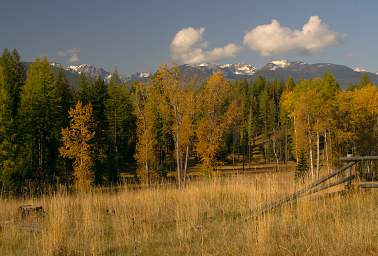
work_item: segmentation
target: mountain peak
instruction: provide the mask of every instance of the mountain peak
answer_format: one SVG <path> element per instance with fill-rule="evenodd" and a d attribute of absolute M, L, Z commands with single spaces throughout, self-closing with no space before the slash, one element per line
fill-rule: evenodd
<path fill-rule="evenodd" d="M 264 66 L 258 69 L 251 64 L 241 63 L 213 64 L 215 63 L 187 64 L 179 66 L 180 72 L 184 78 L 196 77 L 200 81 L 206 81 L 210 75 L 216 72 L 221 72 L 228 79 L 234 80 L 241 79 L 252 79 L 258 76 L 264 77 L 267 79 L 275 79 L 285 81 L 288 77 L 292 77 L 296 81 L 302 79 L 309 79 L 317 77 L 322 77 L 325 72 L 331 72 L 340 84 L 345 87 L 350 83 L 358 83 L 365 71 L 374 83 L 378 82 L 378 74 L 368 72 L 365 68 L 359 67 L 353 69 L 346 66 L 329 63 L 318 63 L 310 64 L 299 61 L 275 60 L 268 63 Z M 79 74 L 83 73 L 89 76 L 95 77 L 99 76 L 106 81 L 110 81 L 111 73 L 103 69 L 87 64 L 73 65 L 63 69 L 67 70 L 72 79 L 71 80 L 77 79 Z M 121 78 L 126 81 L 131 81 L 136 80 L 141 81 L 145 81 L 153 74 L 150 72 L 138 72 L 128 77 Z M 63 66 L 58 63 L 50 63 L 54 68 Z"/>
<path fill-rule="evenodd" d="M 75 72 L 79 74 L 81 74 L 83 73 L 93 77 L 95 77 L 99 76 L 103 79 L 107 79 L 110 77 L 111 73 L 107 71 L 102 68 L 99 68 L 89 64 L 81 64 L 79 65 L 72 65 L 67 68 L 67 70 Z"/>

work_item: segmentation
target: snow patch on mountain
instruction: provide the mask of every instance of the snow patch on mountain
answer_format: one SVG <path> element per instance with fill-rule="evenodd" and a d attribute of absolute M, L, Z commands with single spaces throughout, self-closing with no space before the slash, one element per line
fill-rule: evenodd
<path fill-rule="evenodd" d="M 79 74 L 81 74 L 83 73 L 92 77 L 96 77 L 99 76 L 104 79 L 110 79 L 111 75 L 111 73 L 107 71 L 102 68 L 100 68 L 87 64 L 82 64 L 80 65 L 72 65 L 67 68 L 67 70 L 75 72 Z"/>
<path fill-rule="evenodd" d="M 357 67 L 353 69 L 354 71 L 359 72 L 368 72 L 368 70 L 362 67 Z"/>
<path fill-rule="evenodd" d="M 249 64 L 238 63 L 230 64 L 218 64 L 206 63 L 202 63 L 197 65 L 193 65 L 191 66 L 196 67 L 214 72 L 219 71 L 221 71 L 225 73 L 230 73 L 236 75 L 251 75 L 255 74 L 256 70 L 257 69 L 253 66 Z"/>
<path fill-rule="evenodd" d="M 62 64 L 54 62 L 51 62 L 50 65 L 54 67 L 60 68 L 64 68 L 64 66 Z"/>
<path fill-rule="evenodd" d="M 290 62 L 287 60 L 275 60 L 270 62 L 276 66 L 277 66 L 281 68 L 285 68 L 290 65 Z"/>
<path fill-rule="evenodd" d="M 147 78 L 151 76 L 151 73 L 149 72 L 137 72 L 138 77 L 143 78 Z"/>
<path fill-rule="evenodd" d="M 231 64 L 230 68 L 234 69 L 233 73 L 236 75 L 251 75 L 255 74 L 256 70 L 257 69 L 253 66 L 249 64 L 244 64 L 238 63 L 236 64 Z"/>

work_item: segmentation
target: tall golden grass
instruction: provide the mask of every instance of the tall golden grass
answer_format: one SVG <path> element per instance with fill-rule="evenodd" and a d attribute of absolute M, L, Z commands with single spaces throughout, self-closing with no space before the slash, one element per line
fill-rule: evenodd
<path fill-rule="evenodd" d="M 324 255 L 378 255 L 378 192 L 354 193 L 341 197 L 317 199 L 302 199 L 299 203 L 279 209 L 259 217 L 251 217 L 254 209 L 272 200 L 293 192 L 296 186 L 291 173 L 276 173 L 211 179 L 190 182 L 185 189 L 179 190 L 171 186 L 159 186 L 151 189 L 131 190 L 125 187 L 115 192 L 106 192 L 98 190 L 82 194 L 69 194 L 63 191 L 55 194 L 25 200 L 5 198 L 0 199 L 0 223 L 3 223 L 0 232 L 0 255 Z M 23 219 L 20 215 L 18 208 L 21 204 L 42 205 L 47 213 L 44 218 L 33 213 Z"/>

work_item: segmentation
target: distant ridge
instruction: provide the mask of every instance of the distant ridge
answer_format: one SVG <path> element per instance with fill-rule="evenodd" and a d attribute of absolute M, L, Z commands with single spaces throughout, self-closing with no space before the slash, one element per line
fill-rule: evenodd
<path fill-rule="evenodd" d="M 257 68 L 250 64 L 237 63 L 229 64 L 223 64 L 203 63 L 195 65 L 184 64 L 179 66 L 181 78 L 188 80 L 195 77 L 199 83 L 206 81 L 213 73 L 218 72 L 223 73 L 225 77 L 231 80 L 243 79 L 252 80 L 260 76 L 268 80 L 276 79 L 286 81 L 290 76 L 296 81 L 302 79 L 309 79 L 317 77 L 322 77 L 324 73 L 331 72 L 340 85 L 345 88 L 350 84 L 354 84 L 358 83 L 363 75 L 367 75 L 373 83 L 378 83 L 378 74 L 370 72 L 363 68 L 352 68 L 342 65 L 327 63 L 320 63 L 310 64 L 299 61 L 277 60 L 268 63 L 261 68 Z M 106 81 L 110 81 L 111 73 L 102 68 L 99 68 L 89 64 L 84 64 L 66 67 L 58 63 L 50 63 L 54 70 L 60 68 L 64 69 L 67 77 L 76 88 L 79 75 L 83 73 L 92 77 L 100 77 Z M 121 78 L 126 82 L 139 81 L 145 82 L 153 74 L 149 72 L 138 72 L 128 77 Z M 25 62 L 26 66 L 30 64 Z"/>

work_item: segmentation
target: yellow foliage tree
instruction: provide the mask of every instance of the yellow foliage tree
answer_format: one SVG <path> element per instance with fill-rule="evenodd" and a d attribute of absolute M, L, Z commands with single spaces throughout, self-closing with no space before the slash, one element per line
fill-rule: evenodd
<path fill-rule="evenodd" d="M 193 90 L 188 85 L 184 85 L 180 80 L 178 67 L 176 66 L 169 68 L 166 66 L 162 66 L 158 71 L 156 75 L 162 89 L 162 96 L 159 102 L 160 110 L 166 123 L 171 123 L 171 132 L 174 138 L 175 148 L 176 168 L 178 184 L 180 188 L 185 183 L 185 179 L 188 166 L 188 162 L 191 138 L 194 136 L 194 127 L 195 105 L 196 98 Z"/>
<path fill-rule="evenodd" d="M 92 115 L 92 104 L 84 105 L 79 101 L 74 108 L 69 111 L 69 116 L 71 119 L 69 127 L 61 130 L 63 146 L 59 150 L 62 157 L 74 159 L 73 170 L 73 179 L 75 188 L 80 191 L 88 190 L 93 180 L 93 172 L 92 168 L 94 164 L 94 161 L 92 157 L 92 147 L 89 141 L 94 137 Z"/>
<path fill-rule="evenodd" d="M 329 166 L 328 161 L 328 147 L 327 135 L 334 128 L 333 113 L 333 108 L 335 95 L 338 89 L 338 85 L 330 74 L 325 74 L 323 79 L 318 78 L 309 80 L 302 80 L 294 90 L 285 92 L 282 96 L 281 101 L 281 113 L 287 114 L 292 118 L 295 143 L 295 154 L 298 161 L 298 153 L 303 149 L 306 150 L 309 156 L 310 164 L 310 168 L 312 176 L 319 175 L 320 165 L 320 139 L 322 135 L 325 140 L 327 166 Z M 314 159 L 314 152 L 316 148 L 316 166 Z"/>
<path fill-rule="evenodd" d="M 148 85 L 144 85 L 138 82 L 134 86 L 134 104 L 135 114 L 137 118 L 136 123 L 137 142 L 136 149 L 135 158 L 138 164 L 138 175 L 149 187 L 156 173 L 156 167 L 154 163 L 156 163 L 156 157 L 155 150 L 158 143 L 155 136 L 154 123 L 156 116 L 156 111 L 158 102 L 156 93 L 155 93 L 150 80 Z"/>
<path fill-rule="evenodd" d="M 199 114 L 196 132 L 197 137 L 196 150 L 202 162 L 204 170 L 207 171 L 214 169 L 215 165 L 215 157 L 221 145 L 226 129 L 230 126 L 237 115 L 237 106 L 236 101 L 233 100 L 232 89 L 230 83 L 220 73 L 216 73 L 210 77 L 199 97 L 200 114 Z"/>
<path fill-rule="evenodd" d="M 335 120 L 338 120 L 337 125 L 336 136 L 339 149 L 338 151 L 345 153 L 351 150 L 353 154 L 368 155 L 374 155 L 378 154 L 377 144 L 378 142 L 378 88 L 370 84 L 355 90 L 339 92 L 336 97 L 336 112 Z"/>

